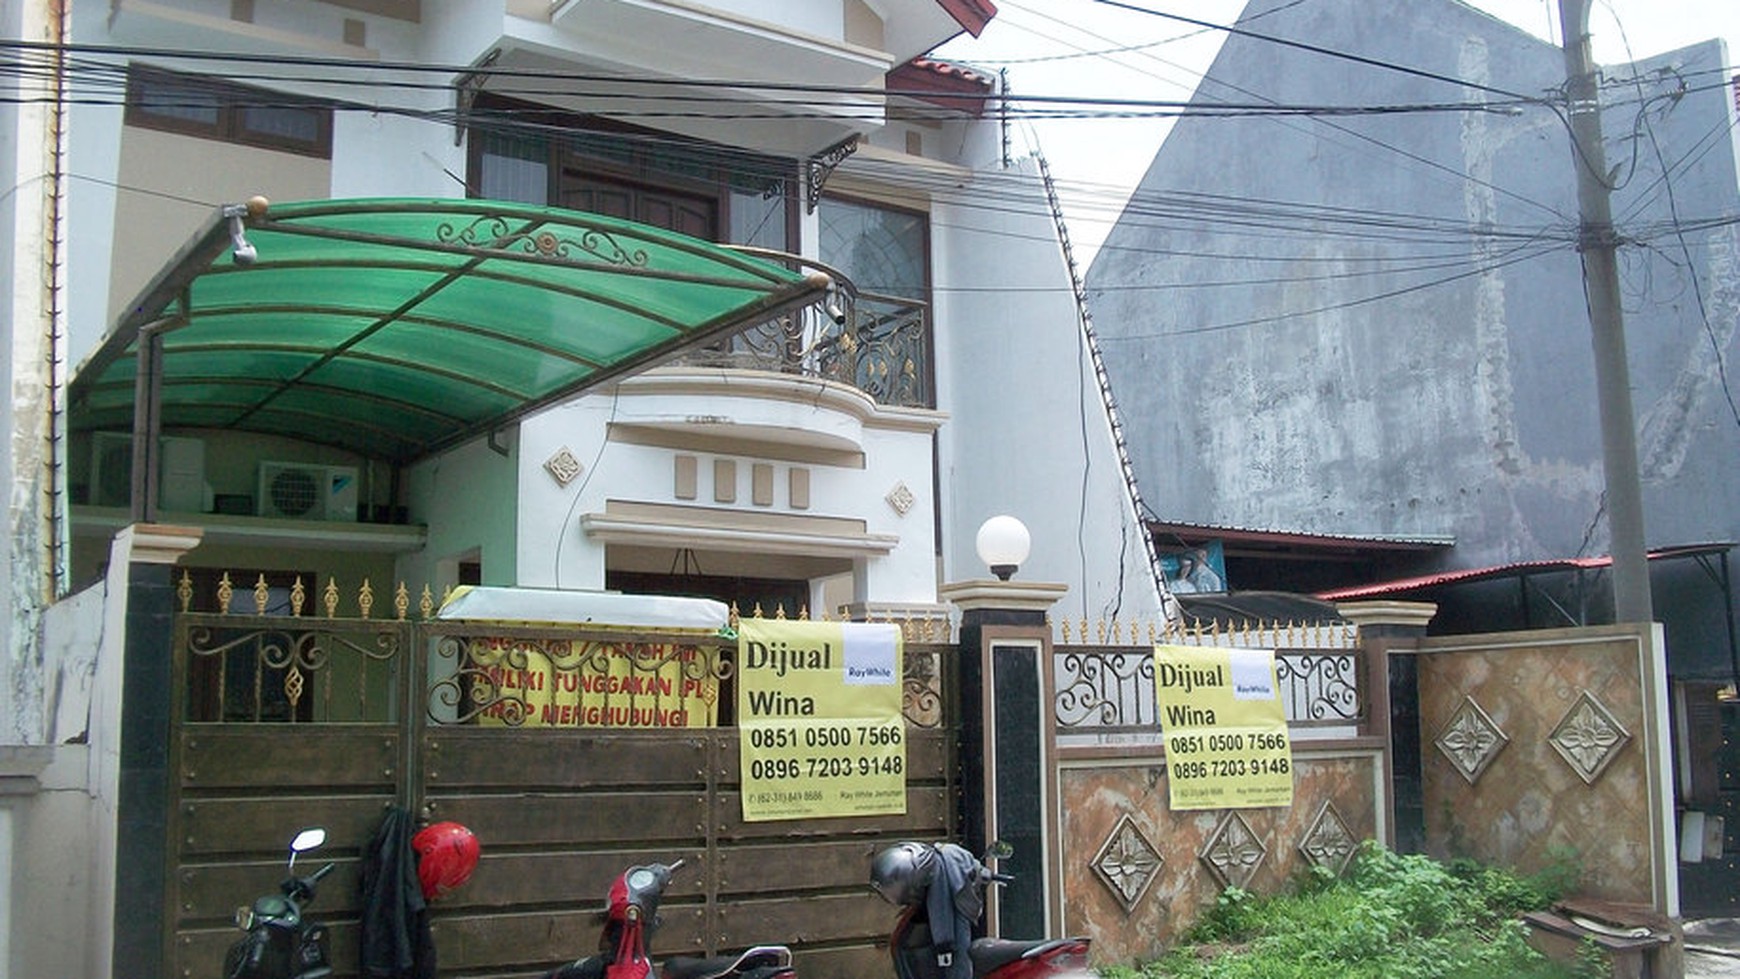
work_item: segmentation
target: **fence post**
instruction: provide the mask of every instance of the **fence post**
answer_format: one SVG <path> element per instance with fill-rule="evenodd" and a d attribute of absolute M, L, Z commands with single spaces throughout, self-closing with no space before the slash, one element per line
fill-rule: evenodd
<path fill-rule="evenodd" d="M 1011 844 L 1016 852 L 1003 869 L 1019 878 L 1013 887 L 993 890 L 987 901 L 986 923 L 989 934 L 1033 938 L 1058 934 L 1062 927 L 1061 833 L 1060 828 L 1051 660 L 1051 633 L 1046 611 L 1068 590 L 1065 585 L 977 580 L 941 586 L 938 596 L 960 608 L 959 661 L 961 826 L 964 844 L 978 853 L 994 838 Z"/>
<path fill-rule="evenodd" d="M 1396 601 L 1371 601 L 1338 604 L 1338 614 L 1358 627 L 1362 650 L 1367 666 L 1367 724 L 1383 729 L 1368 732 L 1389 736 L 1385 755 L 1389 837 L 1382 842 L 1399 853 L 1420 853 L 1425 851 L 1425 814 L 1423 784 L 1423 750 L 1415 643 L 1423 636 L 1438 607 L 1434 604 Z"/>
<path fill-rule="evenodd" d="M 165 898 L 171 841 L 169 837 L 170 721 L 178 693 L 173 689 L 173 624 L 176 600 L 172 566 L 199 543 L 203 532 L 197 528 L 135 523 L 118 532 L 111 549 L 111 567 L 124 566 L 124 597 L 110 606 L 122 606 L 120 657 L 97 681 L 108 689 L 93 695 L 92 744 L 99 772 L 98 812 L 108 811 L 107 826 L 99 816 L 98 864 L 112 860 L 112 891 L 98 897 L 98 914 L 109 917 L 108 943 L 94 956 L 105 974 L 147 979 L 167 975 L 169 951 Z M 106 700 L 110 716 L 98 720 L 98 702 Z M 95 881 L 106 880 L 99 866 Z"/>

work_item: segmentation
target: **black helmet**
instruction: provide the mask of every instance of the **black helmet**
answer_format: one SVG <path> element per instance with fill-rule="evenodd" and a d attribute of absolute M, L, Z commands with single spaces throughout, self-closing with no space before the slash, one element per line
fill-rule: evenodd
<path fill-rule="evenodd" d="M 872 861 L 870 880 L 872 886 L 886 901 L 898 906 L 916 905 L 924 899 L 933 871 L 935 852 L 931 846 L 914 842 L 902 842 L 886 848 L 875 855 Z"/>

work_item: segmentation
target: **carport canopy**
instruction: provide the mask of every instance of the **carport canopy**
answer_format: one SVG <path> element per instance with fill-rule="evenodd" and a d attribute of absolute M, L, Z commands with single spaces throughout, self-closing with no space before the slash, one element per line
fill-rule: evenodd
<path fill-rule="evenodd" d="M 220 209 L 146 287 L 70 383 L 68 423 L 74 431 L 128 430 L 141 440 L 165 428 L 217 429 L 293 437 L 400 464 L 426 457 L 683 351 L 823 300 L 831 283 L 823 273 L 804 274 L 734 249 L 641 224 L 557 208 L 472 199 L 362 199 L 273 204 L 257 199 Z"/>

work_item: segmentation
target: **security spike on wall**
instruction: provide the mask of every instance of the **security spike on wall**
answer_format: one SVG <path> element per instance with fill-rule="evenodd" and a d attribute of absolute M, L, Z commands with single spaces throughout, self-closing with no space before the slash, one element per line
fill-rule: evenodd
<path fill-rule="evenodd" d="M 188 571 L 184 568 L 181 578 L 177 584 L 176 591 L 177 598 L 182 612 L 189 612 L 193 591 L 191 579 Z"/>
<path fill-rule="evenodd" d="M 374 599 L 372 588 L 369 580 L 365 576 L 358 594 L 358 602 L 361 618 L 366 619 L 370 618 Z"/>
<path fill-rule="evenodd" d="M 397 621 L 406 621 L 409 608 L 409 593 L 406 584 L 401 580 L 398 584 L 394 594 L 394 607 Z"/>
<path fill-rule="evenodd" d="M 252 591 L 256 615 L 265 615 L 269 601 L 270 590 L 263 573 L 258 576 Z"/>
<path fill-rule="evenodd" d="M 218 607 L 221 614 L 227 614 L 230 607 L 230 602 L 233 595 L 233 585 L 227 571 L 222 574 L 217 591 Z"/>
<path fill-rule="evenodd" d="M 327 618 L 335 618 L 340 598 L 335 578 L 329 576 L 327 585 L 323 592 L 323 603 Z"/>
<path fill-rule="evenodd" d="M 422 589 L 419 602 L 419 611 L 422 619 L 427 620 L 432 619 L 435 607 L 431 588 L 426 582 Z"/>

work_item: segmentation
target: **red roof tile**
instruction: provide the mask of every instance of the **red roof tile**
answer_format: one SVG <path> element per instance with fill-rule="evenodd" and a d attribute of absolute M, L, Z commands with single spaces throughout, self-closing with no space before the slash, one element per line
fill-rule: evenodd
<path fill-rule="evenodd" d="M 989 0 L 938 0 L 939 5 L 973 36 L 978 37 L 984 28 L 997 12 L 996 6 Z"/>

